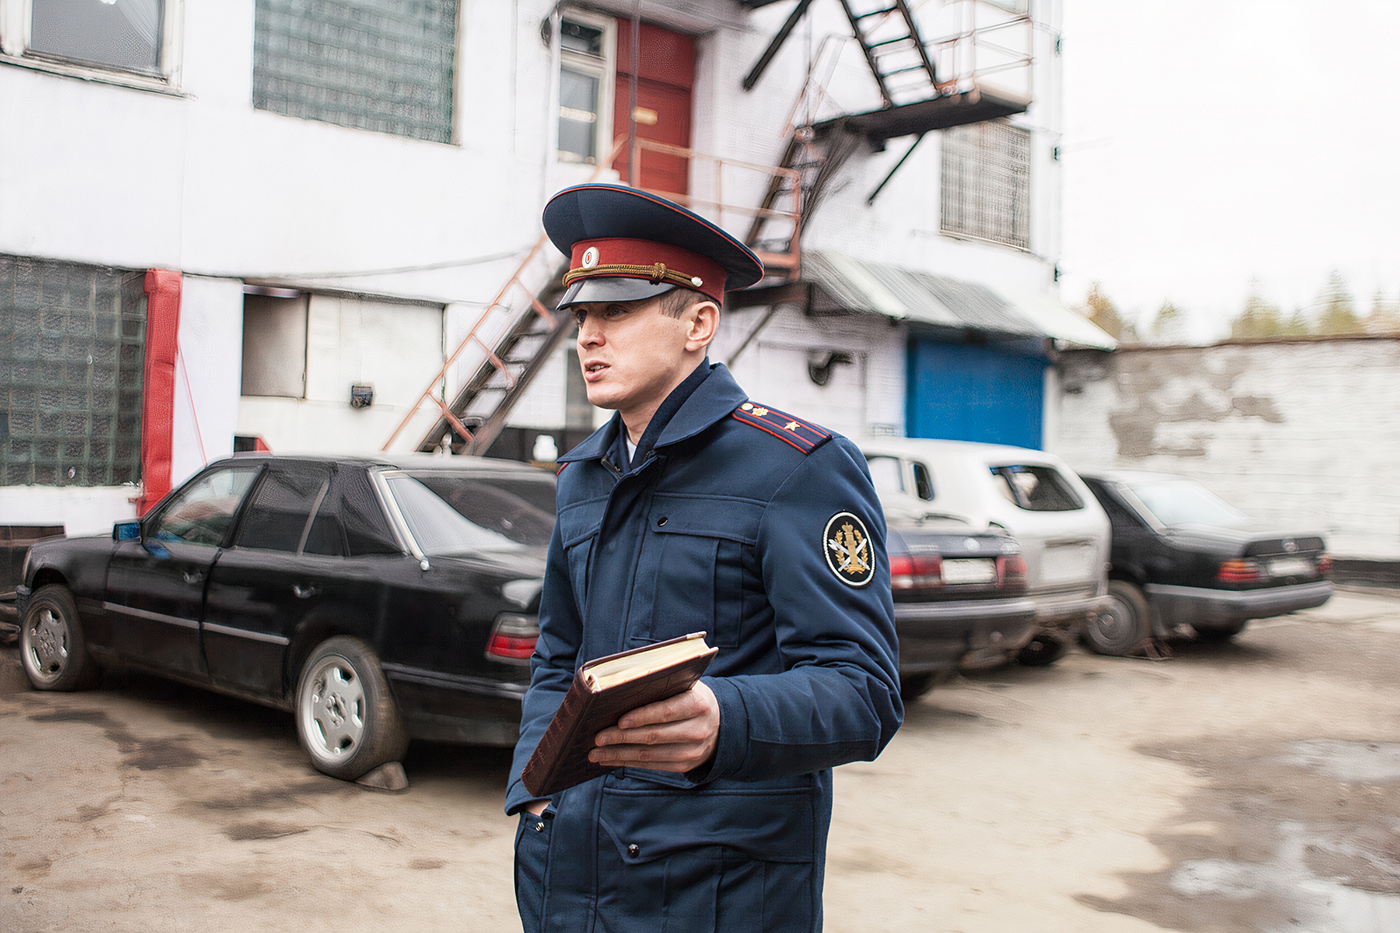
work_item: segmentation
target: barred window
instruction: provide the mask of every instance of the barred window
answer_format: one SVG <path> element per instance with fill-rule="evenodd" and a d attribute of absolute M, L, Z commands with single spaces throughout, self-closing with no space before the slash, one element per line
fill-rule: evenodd
<path fill-rule="evenodd" d="M 457 0 L 419 0 L 410 4 L 394 0 L 256 0 L 255 15 L 253 95 L 256 108 L 301 118 L 448 144 L 452 135 L 453 77 L 456 40 Z"/>
<path fill-rule="evenodd" d="M 944 130 L 942 147 L 940 231 L 946 234 L 989 241 L 1024 250 L 1029 250 L 1030 170 L 1030 132 L 1002 121 L 989 121 Z"/>
<path fill-rule="evenodd" d="M 140 481 L 140 448 L 146 304 L 144 273 L 0 255 L 0 485 L 108 486 Z"/>

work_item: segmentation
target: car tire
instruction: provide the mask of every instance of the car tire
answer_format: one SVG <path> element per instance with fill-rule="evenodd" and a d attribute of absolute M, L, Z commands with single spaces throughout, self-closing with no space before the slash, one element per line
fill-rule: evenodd
<path fill-rule="evenodd" d="M 1190 623 L 1191 627 L 1199 640 L 1217 642 L 1229 640 L 1244 630 L 1248 624 L 1249 619 L 1237 622 L 1213 626 L 1201 625 Z"/>
<path fill-rule="evenodd" d="M 335 636 L 318 645 L 303 665 L 296 690 L 295 717 L 300 742 L 317 770 L 337 778 L 353 780 L 386 763 L 400 760 L 408 747 L 408 736 L 375 652 L 362 640 L 347 636 Z"/>
<path fill-rule="evenodd" d="M 51 584 L 38 588 L 32 595 L 21 624 L 19 640 L 22 665 L 34 689 L 46 691 L 74 691 L 94 686 L 100 670 L 87 649 L 76 605 L 70 592 L 61 585 Z"/>
<path fill-rule="evenodd" d="M 1048 666 L 1061 658 L 1067 650 L 1067 644 L 1060 638 L 1045 632 L 1034 636 L 1016 655 L 1017 663 L 1028 666 Z"/>
<path fill-rule="evenodd" d="M 1141 648 L 1151 638 L 1151 619 L 1149 606 L 1141 589 L 1127 580 L 1110 580 L 1108 585 L 1109 609 L 1090 621 L 1082 630 L 1082 641 L 1094 652 L 1102 655 L 1125 656 Z"/>

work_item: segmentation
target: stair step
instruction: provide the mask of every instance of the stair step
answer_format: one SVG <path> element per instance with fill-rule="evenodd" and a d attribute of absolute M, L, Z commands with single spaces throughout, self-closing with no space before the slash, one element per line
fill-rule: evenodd
<path fill-rule="evenodd" d="M 882 72 L 881 73 L 883 77 L 887 78 L 911 72 L 920 71 L 928 74 L 922 63 L 919 63 L 914 65 Z"/>
<path fill-rule="evenodd" d="M 914 38 L 911 34 L 907 34 L 875 42 L 866 42 L 867 46 L 874 52 L 888 46 L 899 43 L 916 43 Z"/>

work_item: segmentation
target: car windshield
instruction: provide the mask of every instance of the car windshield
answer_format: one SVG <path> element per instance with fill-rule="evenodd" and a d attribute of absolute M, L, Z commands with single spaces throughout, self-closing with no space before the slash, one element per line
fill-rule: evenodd
<path fill-rule="evenodd" d="M 1198 482 L 1189 478 L 1171 478 L 1134 480 L 1126 484 L 1159 523 L 1167 527 L 1191 524 L 1237 525 L 1248 523 L 1248 516 L 1224 501 Z"/>
<path fill-rule="evenodd" d="M 530 547 L 547 545 L 554 526 L 554 487 L 551 476 L 477 476 L 438 470 L 388 474 L 387 485 L 411 533 L 426 556 L 443 556 L 478 551 L 512 551 Z"/>

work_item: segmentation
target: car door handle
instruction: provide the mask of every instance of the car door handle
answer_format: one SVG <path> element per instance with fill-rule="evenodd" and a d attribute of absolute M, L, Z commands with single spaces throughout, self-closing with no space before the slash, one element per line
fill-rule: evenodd
<path fill-rule="evenodd" d="M 184 580 L 187 584 L 194 585 L 201 583 L 204 578 L 204 574 L 200 571 L 184 571 L 182 574 Z"/>
<path fill-rule="evenodd" d="M 318 588 L 313 585 L 304 586 L 299 584 L 292 584 L 292 591 L 297 598 L 306 599 L 316 595 Z"/>

